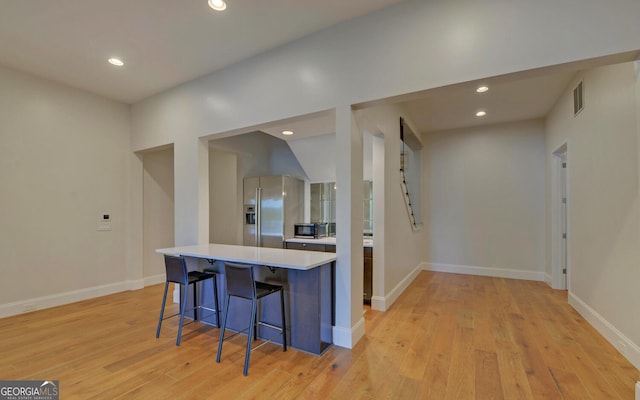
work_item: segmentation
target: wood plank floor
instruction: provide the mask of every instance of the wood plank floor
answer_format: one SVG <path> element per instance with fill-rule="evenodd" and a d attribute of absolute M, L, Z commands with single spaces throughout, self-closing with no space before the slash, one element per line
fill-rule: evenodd
<path fill-rule="evenodd" d="M 166 321 L 160 340 L 154 338 L 163 285 L 122 293 L 8 318 L 0 319 L 0 379 L 58 379 L 62 399 L 249 399 L 253 398 L 288 399 L 632 399 L 639 372 L 610 346 L 596 331 L 567 304 L 566 292 L 550 290 L 544 283 L 431 272 L 422 272 L 386 314 L 369 310 L 365 314 L 367 335 L 351 350 L 333 347 L 321 358 L 293 350 L 282 353 L 280 346 L 268 344 L 253 352 L 248 378 L 242 375 L 244 336 L 239 336 L 225 343 L 221 364 L 215 363 L 218 329 L 197 324 L 186 325 L 181 347 L 175 347 L 176 319 Z"/>

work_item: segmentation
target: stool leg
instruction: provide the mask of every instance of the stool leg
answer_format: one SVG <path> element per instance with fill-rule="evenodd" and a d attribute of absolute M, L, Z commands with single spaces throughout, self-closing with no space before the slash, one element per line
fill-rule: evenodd
<path fill-rule="evenodd" d="M 161 307 L 159 319 L 157 328 L 156 337 L 157 338 L 159 337 L 164 313 L 166 300 L 168 289 L 169 282 L 167 281 L 165 284 L 164 293 Z"/>
<path fill-rule="evenodd" d="M 184 291 L 184 293 L 180 307 L 180 317 L 178 335 L 176 343 L 177 346 L 179 346 L 181 341 L 181 337 L 183 325 L 185 311 L 188 292 L 188 284 L 186 285 L 182 285 L 181 283 L 181 287 Z"/>
<path fill-rule="evenodd" d="M 244 376 L 248 376 L 248 370 L 250 359 L 251 348 L 253 337 L 255 332 L 254 331 L 256 319 L 257 309 L 257 300 L 253 298 L 252 302 L 251 321 L 250 320 L 249 331 L 247 337 L 247 345 L 245 357 L 244 372 L 243 371 Z"/>
<path fill-rule="evenodd" d="M 281 310 L 282 329 L 283 337 L 283 352 L 286 352 L 287 348 L 287 343 L 286 322 L 285 312 L 284 299 L 284 290 L 282 289 L 280 290 Z"/>
<path fill-rule="evenodd" d="M 218 364 L 220 361 L 222 348 L 224 337 L 226 326 L 230 300 L 230 295 L 226 295 L 225 310 L 222 325 L 220 332 L 220 336 L 218 346 L 216 361 Z"/>
<path fill-rule="evenodd" d="M 197 286 L 198 282 L 194 282 L 193 285 L 193 305 L 194 317 L 194 321 L 197 321 L 198 319 L 198 313 L 197 290 Z"/>
<path fill-rule="evenodd" d="M 260 307 L 260 305 L 259 300 L 256 300 L 256 306 L 255 317 L 253 320 L 253 340 L 257 340 L 258 338 L 258 330 L 259 324 L 260 318 L 259 320 L 258 314 Z"/>
<path fill-rule="evenodd" d="M 212 278 L 213 284 L 214 305 L 214 306 L 216 310 L 216 327 L 220 328 L 220 311 L 218 299 L 217 280 L 217 275 L 213 275 L 215 276 Z"/>

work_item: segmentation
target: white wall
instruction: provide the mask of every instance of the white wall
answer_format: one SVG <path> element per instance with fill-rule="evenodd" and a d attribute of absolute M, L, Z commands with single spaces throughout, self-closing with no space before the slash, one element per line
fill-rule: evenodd
<path fill-rule="evenodd" d="M 336 178 L 336 155 L 335 151 L 336 141 L 336 134 L 328 134 L 293 140 L 287 142 L 292 151 L 300 163 L 306 174 L 310 183 L 335 182 Z M 372 142 L 373 140 L 371 135 L 363 135 L 363 176 L 364 180 L 372 180 Z"/>
<path fill-rule="evenodd" d="M 533 120 L 477 128 L 454 130 L 425 134 L 426 167 L 425 182 L 429 192 L 427 225 L 430 233 L 430 269 L 528 279 L 542 280 L 545 264 L 545 136 L 543 120 Z"/>
<path fill-rule="evenodd" d="M 32 307 L 41 308 L 124 289 L 128 276 L 128 243 L 125 239 L 128 229 L 128 189 L 130 156 L 130 114 L 127 106 L 0 66 L 0 220 L 0 253 L 3 257 L 0 284 L 0 315 L 16 314 Z M 111 213 L 112 231 L 97 231 L 99 213 Z"/>
<path fill-rule="evenodd" d="M 200 148 L 196 142 L 199 137 L 237 130 L 291 117 L 334 109 L 343 110 L 353 104 L 471 80 L 638 49 L 640 2 L 633 0 L 617 0 L 613 3 L 590 0 L 515 2 L 507 0 L 415 1 L 408 1 L 348 23 L 341 24 L 152 97 L 133 106 L 133 149 L 141 150 L 175 142 L 176 185 L 176 244 L 192 244 L 200 240 L 204 224 L 208 227 L 208 198 L 198 186 Z M 402 240 L 403 229 L 393 220 L 385 220 L 385 229 L 393 233 L 383 244 L 387 249 L 407 245 Z M 338 151 L 337 166 L 351 165 L 343 157 L 361 159 L 362 155 L 350 145 L 347 152 Z M 395 181 L 389 180 L 387 204 L 401 202 L 402 198 L 393 194 Z M 337 124 L 338 144 L 347 139 L 348 127 Z M 396 274 L 406 273 L 404 268 L 387 272 L 386 279 L 393 283 Z M 397 154 L 396 144 L 385 140 L 386 154 Z M 351 295 L 351 311 L 361 300 L 355 290 Z M 351 178 L 363 177 L 350 166 Z M 355 185 L 347 184 L 348 190 L 358 190 Z M 393 259 L 387 251 L 384 258 Z"/>
<path fill-rule="evenodd" d="M 331 182 L 335 182 L 336 178 L 336 154 L 335 150 L 336 142 L 336 135 L 334 133 L 306 138 L 293 140 L 288 141 L 288 144 L 303 168 L 310 183 Z"/>
<path fill-rule="evenodd" d="M 633 63 L 625 63 L 582 72 L 559 100 L 547 119 L 547 157 L 566 140 L 568 145 L 569 205 L 569 302 L 638 367 L 640 367 L 640 319 L 637 315 L 637 307 L 640 302 L 640 274 L 638 194 L 638 85 Z M 578 79 L 583 79 L 585 108 L 577 117 L 573 116 L 572 90 Z M 621 347 L 620 342 L 625 344 L 626 350 Z"/>
<path fill-rule="evenodd" d="M 399 3 L 395 6 L 310 36 L 175 88 L 134 105 L 134 149 L 139 150 L 171 143 L 177 134 L 195 137 L 228 131 L 291 117 L 334 108 L 337 104 L 353 104 L 480 78 L 638 49 L 637 38 L 640 34 L 640 27 L 635 18 L 640 12 L 640 3 L 633 0 L 619 0 L 606 4 L 596 0 L 555 2 L 550 0 L 516 3 L 506 0 L 471 1 L 467 0 L 452 2 L 444 0 L 429 1 L 416 0 Z M 565 21 L 572 21 L 570 30 Z M 494 50 L 487 54 L 487 46 Z"/>
<path fill-rule="evenodd" d="M 238 155 L 238 176 L 241 181 L 245 177 L 257 176 L 280 175 L 288 175 L 296 177 L 305 178 L 306 176 L 305 172 L 298 160 L 286 142 L 263 132 L 252 132 L 244 134 L 210 141 L 210 147 L 227 151 Z"/>
<path fill-rule="evenodd" d="M 142 156 L 144 169 L 143 182 L 143 268 L 146 285 L 165 281 L 165 269 L 163 255 L 156 253 L 156 249 L 161 248 L 174 247 L 174 173 L 173 148 L 147 152 Z"/>

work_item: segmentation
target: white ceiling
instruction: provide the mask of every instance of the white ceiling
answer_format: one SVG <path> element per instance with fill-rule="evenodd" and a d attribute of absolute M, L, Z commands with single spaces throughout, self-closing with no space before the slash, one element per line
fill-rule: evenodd
<path fill-rule="evenodd" d="M 312 136 L 335 133 L 335 112 L 328 111 L 291 119 L 284 121 L 278 121 L 274 123 L 263 126 L 260 130 L 271 135 L 286 141 L 298 140 Z M 294 132 L 294 135 L 290 136 L 281 135 L 283 130 L 290 130 Z"/>
<path fill-rule="evenodd" d="M 545 117 L 559 97 L 570 83 L 577 71 L 571 69 L 566 71 L 543 74 L 539 76 L 526 78 L 510 77 L 500 77 L 490 78 L 480 81 L 462 83 L 410 94 L 398 99 L 388 99 L 389 102 L 399 103 L 405 107 L 414 130 L 419 133 L 438 131 L 541 118 Z M 261 128 L 262 131 L 287 141 L 296 140 L 312 136 L 335 132 L 335 120 L 334 113 L 327 112 L 285 121 L 280 121 Z M 488 92 L 479 94 L 474 90 L 481 85 L 486 85 L 490 88 Z M 284 136 L 280 133 L 285 129 L 295 131 L 295 136 Z M 488 114 L 481 118 L 474 116 L 478 110 L 485 110 Z"/>
<path fill-rule="evenodd" d="M 227 11 L 217 12 L 209 8 L 206 0 L 0 0 L 0 64 L 31 73 L 113 99 L 131 104 L 149 96 L 338 23 L 361 16 L 396 3 L 401 0 L 227 0 Z M 117 69 L 106 62 L 107 58 L 116 56 L 122 58 L 127 65 Z"/>
<path fill-rule="evenodd" d="M 149 96 L 341 22 L 393 5 L 401 0 L 229 0 L 227 10 L 221 13 L 210 10 L 205 0 L 0 0 L 0 64 L 28 72 L 126 103 L 133 103 Z M 490 85 L 490 92 L 480 95 L 473 92 L 480 82 L 462 83 L 382 101 L 403 103 L 407 109 L 415 131 L 424 132 L 543 117 L 548 111 L 577 70 L 585 67 L 584 62 L 568 66 L 486 79 L 482 82 Z M 335 131 L 333 113 L 319 113 L 261 127 L 253 127 L 288 141 Z M 112 56 L 121 57 L 127 64 L 121 68 L 112 67 L 106 60 Z M 293 129 L 297 135 L 284 138 L 280 133 L 284 129 Z M 485 109 L 488 115 L 480 120 L 473 115 L 479 109 Z M 629 55 L 611 60 L 595 60 L 591 64 L 626 60 Z"/>
<path fill-rule="evenodd" d="M 576 72 L 568 71 L 524 79 L 504 81 L 500 79 L 488 79 L 478 82 L 472 82 L 433 89 L 420 94 L 420 98 L 403 103 L 416 130 L 420 132 L 437 131 L 508 122 L 541 118 L 545 117 L 560 96 L 570 83 Z M 477 93 L 476 88 L 482 85 L 488 85 L 489 91 L 482 93 Z M 485 111 L 486 115 L 482 117 L 476 117 L 475 113 L 481 110 Z"/>
<path fill-rule="evenodd" d="M 542 118 L 546 117 L 562 93 L 567 90 L 579 71 L 617 63 L 628 62 L 638 58 L 638 52 L 629 52 L 607 56 L 487 78 L 480 80 L 460 83 L 355 105 L 355 109 L 364 109 L 368 107 L 394 103 L 402 105 L 406 111 L 413 130 L 419 134 L 423 133 Z M 294 140 L 335 131 L 335 113 L 325 112 L 284 121 L 278 121 L 258 129 L 287 141 Z M 290 128 L 297 133 L 293 136 L 283 136 L 280 131 Z M 476 89 L 482 85 L 488 86 L 489 90 L 484 93 L 476 93 Z M 474 115 L 478 110 L 486 110 L 486 116 L 479 118 Z M 372 131 L 376 132 L 376 127 L 363 127 Z"/>

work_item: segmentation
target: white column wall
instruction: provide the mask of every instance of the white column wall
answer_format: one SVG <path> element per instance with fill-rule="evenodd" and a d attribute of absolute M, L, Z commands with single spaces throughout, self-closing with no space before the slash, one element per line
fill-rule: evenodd
<path fill-rule="evenodd" d="M 357 126 L 350 106 L 344 105 L 336 109 L 336 220 L 337 224 L 336 241 L 337 245 L 336 282 L 336 325 L 334 329 L 334 343 L 340 346 L 350 348 L 364 335 L 364 320 L 362 316 L 363 303 L 362 299 L 363 287 L 363 259 L 362 240 L 363 218 L 363 136 L 362 132 Z"/>
<path fill-rule="evenodd" d="M 198 179 L 198 214 L 197 219 L 198 225 L 198 244 L 206 244 L 210 243 L 210 234 L 209 230 L 210 220 L 210 176 L 209 178 L 210 167 L 208 141 L 203 139 L 197 141 L 197 146 L 198 155 L 197 162 L 198 171 L 197 175 Z"/>
<path fill-rule="evenodd" d="M 143 247 L 144 226 L 143 215 L 144 209 L 143 205 L 144 199 L 144 193 L 143 182 L 144 178 L 143 157 L 141 154 L 130 152 L 128 159 L 128 170 L 129 174 L 126 181 L 128 189 L 128 199 L 126 209 L 126 219 L 128 222 L 128 227 L 126 231 L 126 245 L 125 249 L 126 253 L 127 265 L 126 279 L 129 283 L 129 289 L 133 290 L 145 286 L 143 266 L 144 262 Z"/>
<path fill-rule="evenodd" d="M 385 300 L 385 260 L 386 246 L 383 244 L 386 242 L 385 217 L 385 153 L 384 136 L 374 136 L 372 140 L 373 144 L 372 165 L 373 182 L 374 232 L 373 264 L 372 279 L 372 308 L 378 310 L 386 310 Z"/>

